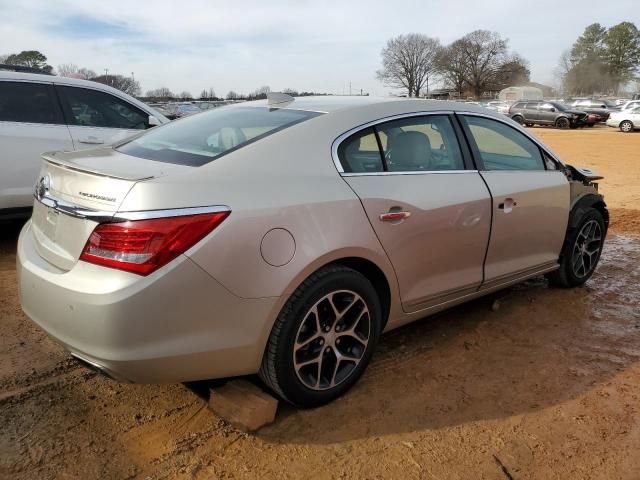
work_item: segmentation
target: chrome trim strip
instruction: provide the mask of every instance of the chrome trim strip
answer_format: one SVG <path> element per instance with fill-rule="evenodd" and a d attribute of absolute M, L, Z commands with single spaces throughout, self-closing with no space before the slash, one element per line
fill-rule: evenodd
<path fill-rule="evenodd" d="M 42 204 L 59 212 L 75 218 L 90 220 L 100 223 L 109 223 L 181 216 L 203 214 L 208 213 L 231 212 L 231 207 L 224 205 L 220 205 L 178 208 L 172 209 L 147 210 L 141 211 L 127 211 L 123 212 L 115 211 L 111 212 L 92 209 L 59 199 L 48 192 L 40 198 L 34 195 L 35 199 Z"/>
<path fill-rule="evenodd" d="M 340 143 L 348 137 L 359 131 L 378 124 L 399 119 L 421 116 L 440 115 L 449 115 L 455 112 L 448 110 L 438 110 L 436 111 L 423 111 L 399 114 L 389 116 L 365 123 L 351 129 L 337 137 L 332 143 L 331 152 L 333 162 L 336 168 L 341 175 L 347 174 L 345 173 L 338 156 L 338 150 Z M 390 173 L 388 172 L 370 172 L 375 174 Z M 404 172 L 396 172 L 400 174 Z"/>
<path fill-rule="evenodd" d="M 381 176 L 404 175 L 420 175 L 443 174 L 462 174 L 479 173 L 478 170 L 439 170 L 435 171 L 424 171 L 388 172 L 365 172 L 359 173 L 355 172 L 347 173 L 342 173 L 341 176 L 346 177 L 373 176 Z"/>
<path fill-rule="evenodd" d="M 171 209 L 138 211 L 116 212 L 111 222 L 126 221 L 131 221 L 161 218 L 212 213 L 231 212 L 231 207 L 224 205 L 216 205 L 212 206 L 190 207 Z"/>

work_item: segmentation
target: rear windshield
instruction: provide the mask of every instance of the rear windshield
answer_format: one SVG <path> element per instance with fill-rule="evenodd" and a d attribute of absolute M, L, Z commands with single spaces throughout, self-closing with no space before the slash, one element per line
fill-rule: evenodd
<path fill-rule="evenodd" d="M 264 107 L 223 107 L 194 115 L 153 130 L 131 141 L 119 146 L 116 150 L 128 155 L 158 161 L 189 166 L 201 166 L 223 155 L 278 131 L 319 115 L 321 113 L 288 109 L 279 109 Z"/>

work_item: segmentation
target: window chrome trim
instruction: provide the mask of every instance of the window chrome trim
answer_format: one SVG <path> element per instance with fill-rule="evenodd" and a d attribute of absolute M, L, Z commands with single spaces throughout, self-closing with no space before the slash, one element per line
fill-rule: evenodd
<path fill-rule="evenodd" d="M 473 173 L 477 174 L 479 170 L 471 169 L 469 170 L 437 170 L 429 171 L 431 170 L 419 171 L 406 171 L 366 172 L 349 172 L 341 173 L 341 176 L 346 177 L 373 176 L 386 176 L 409 175 L 454 174 L 468 174 Z"/>
<path fill-rule="evenodd" d="M 108 223 L 143 220 L 201 214 L 212 213 L 230 212 L 231 208 L 226 205 L 219 205 L 152 210 L 130 211 L 105 211 L 93 209 L 60 199 L 47 192 L 43 197 L 33 196 L 38 202 L 61 213 L 75 218 L 94 221 L 98 223 Z"/>
<path fill-rule="evenodd" d="M 356 172 L 345 172 L 338 156 L 338 149 L 340 145 L 345 139 L 358 132 L 365 129 L 379 124 L 401 119 L 415 117 L 437 115 L 450 115 L 456 112 L 450 110 L 435 110 L 431 111 L 422 111 L 391 115 L 362 124 L 343 133 L 334 140 L 331 147 L 331 154 L 334 165 L 341 176 L 351 176 L 362 175 L 367 176 L 389 174 L 409 174 L 443 172 L 448 171 L 424 171 L 418 172 L 414 171 L 402 172 L 364 172 L 360 173 Z"/>

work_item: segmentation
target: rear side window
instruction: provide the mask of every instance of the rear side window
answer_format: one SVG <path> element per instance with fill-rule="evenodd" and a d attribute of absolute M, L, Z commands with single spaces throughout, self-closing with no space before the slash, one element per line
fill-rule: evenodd
<path fill-rule="evenodd" d="M 341 161 L 344 171 L 348 173 L 357 173 L 380 172 L 384 170 L 375 132 L 373 128 L 367 128 L 355 134 L 340 144 L 338 151 L 338 155 Z"/>
<path fill-rule="evenodd" d="M 455 131 L 447 115 L 427 115 L 410 117 L 379 124 L 356 133 L 341 143 L 338 149 L 338 156 L 345 172 L 349 173 L 390 172 L 398 172 L 454 170 L 464 170 L 464 162 Z"/>
<path fill-rule="evenodd" d="M 540 150 L 537 145 L 520 132 L 500 122 L 481 117 L 463 116 L 481 157 L 485 170 L 546 170 Z"/>
<path fill-rule="evenodd" d="M 125 101 L 107 93 L 89 89 L 74 87 L 57 86 L 65 106 L 69 124 L 79 126 L 127 129 L 145 129 L 149 127 L 148 122 L 149 115 Z"/>
<path fill-rule="evenodd" d="M 0 121 L 47 124 L 60 124 L 64 123 L 60 111 L 53 89 L 50 85 L 26 82 L 0 82 Z"/>
<path fill-rule="evenodd" d="M 455 132 L 448 117 L 444 115 L 430 115 L 422 117 L 411 117 L 382 124 L 376 127 L 379 132 L 384 156 L 386 160 L 388 171 L 421 171 L 464 170 L 464 165 L 462 156 Z"/>
<path fill-rule="evenodd" d="M 298 110 L 262 107 L 221 107 L 191 116 L 182 119 L 152 130 L 140 137 L 119 146 L 117 150 L 128 155 L 158 161 L 190 166 L 202 166 L 221 156 L 274 133 L 311 118 L 321 115 L 321 113 Z"/>

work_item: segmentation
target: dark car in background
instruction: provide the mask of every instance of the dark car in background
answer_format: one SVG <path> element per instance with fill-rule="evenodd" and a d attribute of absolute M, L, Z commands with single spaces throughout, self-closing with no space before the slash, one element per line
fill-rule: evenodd
<path fill-rule="evenodd" d="M 509 116 L 518 123 L 528 126 L 539 125 L 551 125 L 562 129 L 582 127 L 590 123 L 588 114 L 584 111 L 571 109 L 561 103 L 550 101 L 520 101 L 514 103 L 509 110 Z"/>
<path fill-rule="evenodd" d="M 605 122 L 609 117 L 612 111 L 604 101 L 596 100 L 575 100 L 571 105 L 572 108 L 582 111 L 595 116 L 597 122 Z"/>

